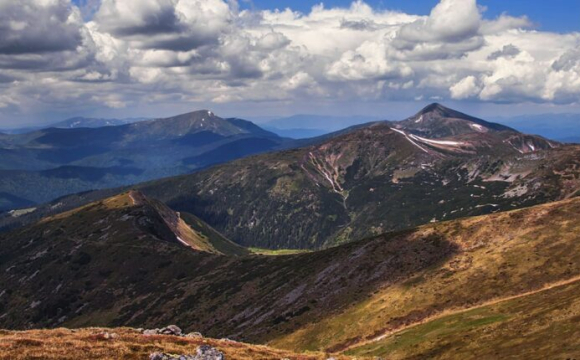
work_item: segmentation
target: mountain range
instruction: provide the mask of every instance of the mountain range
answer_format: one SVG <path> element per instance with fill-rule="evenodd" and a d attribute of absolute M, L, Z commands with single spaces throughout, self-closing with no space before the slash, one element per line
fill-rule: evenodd
<path fill-rule="evenodd" d="M 259 119 L 262 127 L 281 136 L 297 139 L 310 138 L 325 135 L 348 127 L 378 120 L 378 117 L 360 116 L 343 117 L 339 116 L 307 115 L 297 115 L 293 116 L 266 121 Z M 557 114 L 547 113 L 548 114 L 524 115 L 512 117 L 493 117 L 489 119 L 496 123 L 511 127 L 525 133 L 539 135 L 555 141 L 574 143 L 580 143 L 580 114 L 570 113 Z"/>
<path fill-rule="evenodd" d="M 145 183 L 118 190 L 107 190 L 63 198 L 22 216 L 6 216 L 0 220 L 0 227 L 8 228 L 32 221 L 52 212 L 73 207 L 134 188 L 169 205 L 174 210 L 194 214 L 233 241 L 243 246 L 276 249 L 319 249 L 389 231 L 395 231 L 434 221 L 440 221 L 501 211 L 567 198 L 577 193 L 580 184 L 577 180 L 580 147 L 567 146 L 536 136 L 522 134 L 510 128 L 468 116 L 434 103 L 407 120 L 399 122 L 375 122 L 311 140 L 300 147 L 240 159 L 189 174 Z"/>
<path fill-rule="evenodd" d="M 262 127 L 279 135 L 279 136 L 299 139 L 316 137 L 341 130 L 353 126 L 378 120 L 376 117 L 364 116 L 329 116 L 315 115 L 299 114 L 288 117 L 278 118 L 262 123 Z"/>
<path fill-rule="evenodd" d="M 497 122 L 511 126 L 519 130 L 527 133 L 540 134 L 548 138 L 563 142 L 580 143 L 580 114 L 566 113 L 562 114 L 549 114 L 527 115 L 512 117 L 510 118 L 500 117 L 493 119 Z"/>
<path fill-rule="evenodd" d="M 87 190 L 119 186 L 167 176 L 182 174 L 217 163 L 256 153 L 275 149 L 289 142 L 244 120 L 219 118 L 209 111 L 198 111 L 169 118 L 152 120 L 117 126 L 107 126 L 95 128 L 50 128 L 22 134 L 0 136 L 0 211 L 30 206 L 52 200 L 60 196 Z"/>
<path fill-rule="evenodd" d="M 157 155 L 168 167 L 176 163 L 194 165 L 185 174 L 145 182 L 67 195 L 47 203 L 3 213 L 0 220 L 0 328 L 28 331 L 19 334 L 32 339 L 23 347 L 42 346 L 32 328 L 80 328 L 79 334 L 88 334 L 95 325 L 122 334 L 122 339 L 101 343 L 107 349 L 129 340 L 136 352 L 160 350 L 164 338 L 155 338 L 157 345 L 135 328 L 156 328 L 177 323 L 187 332 L 202 332 L 210 343 L 233 355 L 234 345 L 246 354 L 258 343 L 267 358 L 285 350 L 290 358 L 375 358 L 412 359 L 487 358 L 576 358 L 580 353 L 578 320 L 580 316 L 580 146 L 561 143 L 464 114 L 433 103 L 406 120 L 369 122 L 309 140 L 289 141 L 240 119 L 221 119 L 207 111 L 125 125 L 94 129 L 50 130 L 0 139 L 19 154 L 40 161 L 44 149 L 68 146 L 81 161 L 107 161 L 141 149 L 153 169 Z M 195 156 L 183 151 L 186 145 L 204 143 L 212 149 Z M 15 350 L 14 332 L 0 331 L 0 344 Z M 107 144 L 106 152 L 86 155 L 81 151 Z M 190 340 L 183 340 L 170 348 L 185 352 Z M 84 350 L 95 335 L 85 335 Z M 144 168 L 148 162 L 130 158 Z M 49 329 L 42 336 L 55 336 Z"/>
<path fill-rule="evenodd" d="M 63 129 L 70 128 L 96 128 L 108 126 L 114 126 L 123 125 L 146 120 L 146 118 L 137 118 L 115 119 L 94 118 L 80 117 L 75 117 L 42 126 L 37 126 L 17 128 L 0 129 L 0 133 L 9 134 L 21 134 L 51 128 L 59 128 Z"/>

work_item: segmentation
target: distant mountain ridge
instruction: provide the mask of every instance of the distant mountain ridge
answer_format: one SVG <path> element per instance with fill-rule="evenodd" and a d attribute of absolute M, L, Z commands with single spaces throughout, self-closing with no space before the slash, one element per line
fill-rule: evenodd
<path fill-rule="evenodd" d="M 71 121 L 73 128 L 51 128 L 20 134 L 0 136 L 0 194 L 4 193 L 12 196 L 0 196 L 0 210 L 8 210 L 36 203 L 46 202 L 63 195 L 93 189 L 120 186 L 152 179 L 186 173 L 218 163 L 278 148 L 290 142 L 247 121 L 233 118 L 223 119 L 207 110 L 203 110 L 166 118 L 142 121 L 128 124 L 93 128 L 85 127 L 74 127 L 77 122 Z"/>
<path fill-rule="evenodd" d="M 264 128 L 277 134 L 283 137 L 287 137 L 295 139 L 300 139 L 313 138 L 354 126 L 377 120 L 377 117 L 365 116 L 333 116 L 315 115 L 299 114 L 293 116 L 275 119 L 261 124 Z"/>
<path fill-rule="evenodd" d="M 241 245 L 271 248 L 314 248 L 325 247 L 386 231 L 396 230 L 435 220 L 444 220 L 525 206 L 568 195 L 548 188 L 564 186 L 556 183 L 564 180 L 559 176 L 549 180 L 541 180 L 544 166 L 562 165 L 568 171 L 574 172 L 578 148 L 561 148 L 561 144 L 538 137 L 524 134 L 503 126 L 459 117 L 454 111 L 451 118 L 441 117 L 441 106 L 426 109 L 395 127 L 389 122 L 379 122 L 359 126 L 334 136 L 326 136 L 304 147 L 261 155 L 236 161 L 193 174 L 140 185 L 143 192 L 161 200 L 178 210 L 195 214 Z M 414 133 L 426 134 L 425 128 L 405 127 L 421 116 L 434 120 L 433 134 L 440 137 L 427 138 Z M 442 131 L 441 122 L 451 124 L 452 129 Z M 458 135 L 447 136 L 451 131 Z M 177 193 L 169 189 L 181 189 Z"/>
<path fill-rule="evenodd" d="M 568 113 L 562 114 L 549 114 L 527 115 L 512 117 L 499 117 L 494 119 L 495 121 L 512 127 L 526 133 L 538 134 L 551 139 L 564 142 L 580 142 L 580 114 Z"/>
<path fill-rule="evenodd" d="M 137 118 L 115 119 L 96 118 L 78 117 L 75 117 L 42 126 L 35 126 L 19 128 L 5 129 L 0 130 L 0 133 L 11 134 L 20 134 L 51 128 L 64 128 L 68 129 L 73 128 L 95 128 L 107 126 L 115 126 L 124 125 L 136 122 L 147 120 L 147 118 Z"/>
<path fill-rule="evenodd" d="M 469 117 L 464 117 L 435 105 L 400 123 L 378 122 L 356 126 L 330 135 L 300 141 L 301 147 L 272 152 L 234 161 L 190 174 L 135 185 L 140 191 L 167 204 L 174 210 L 194 214 L 233 241 L 243 246 L 276 249 L 312 249 L 323 248 L 388 231 L 398 230 L 434 221 L 441 221 L 523 207 L 574 196 L 579 190 L 580 148 L 562 144 Z M 0 218 L 0 228 L 17 226 L 52 211 L 53 202 L 19 218 Z M 105 196 L 115 195 L 115 189 L 78 195 L 58 200 L 59 206 L 70 207 Z M 420 116 L 432 120 L 433 130 L 415 127 L 415 122 Z M 430 132 L 439 137 L 426 137 L 425 132 Z M 440 124 L 450 124 L 447 130 Z"/>

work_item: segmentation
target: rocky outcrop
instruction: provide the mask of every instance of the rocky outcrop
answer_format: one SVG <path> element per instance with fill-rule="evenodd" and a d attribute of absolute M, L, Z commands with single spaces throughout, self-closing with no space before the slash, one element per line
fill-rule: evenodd
<path fill-rule="evenodd" d="M 224 354 L 219 350 L 208 345 L 202 345 L 197 348 L 196 354 L 192 355 L 179 355 L 160 353 L 154 353 L 150 355 L 149 359 L 152 360 L 225 360 Z"/>
<path fill-rule="evenodd" d="M 176 325 L 169 325 L 163 328 L 149 329 L 139 329 L 143 335 L 168 335 L 184 337 L 193 338 L 200 338 L 204 336 L 198 332 L 193 332 L 186 334 Z"/>
<path fill-rule="evenodd" d="M 175 325 L 170 325 L 165 327 L 158 329 L 160 328 L 152 329 L 146 329 L 141 332 L 145 335 L 169 335 L 180 336 L 184 336 L 182 329 Z"/>

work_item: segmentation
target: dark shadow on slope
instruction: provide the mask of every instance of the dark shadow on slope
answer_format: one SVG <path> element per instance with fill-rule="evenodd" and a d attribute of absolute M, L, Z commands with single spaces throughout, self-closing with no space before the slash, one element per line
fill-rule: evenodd
<path fill-rule="evenodd" d="M 220 163 L 270 150 L 275 148 L 280 144 L 277 142 L 269 139 L 261 138 L 245 138 L 228 143 L 198 156 L 190 157 L 184 159 L 182 164 L 189 165 L 193 165 L 197 167 L 203 167 L 212 164 Z"/>
<path fill-rule="evenodd" d="M 1 235 L 0 241 L 0 288 L 7 290 L 0 300 L 0 307 L 5 315 L 0 320 L 0 327 L 18 329 L 30 327 L 130 326 L 155 327 L 175 322 L 189 331 L 201 331 L 204 335 L 242 340 L 264 342 L 330 316 L 365 299 L 382 286 L 402 282 L 417 273 L 444 261 L 459 250 L 454 245 L 437 236 L 413 237 L 413 231 L 395 233 L 318 252 L 280 257 L 254 256 L 236 258 L 197 252 L 174 243 L 158 240 L 163 231 L 149 231 L 149 225 L 155 224 L 150 214 L 139 207 L 125 208 L 131 200 L 124 200 L 123 208 L 112 208 L 97 204 L 24 230 Z"/>

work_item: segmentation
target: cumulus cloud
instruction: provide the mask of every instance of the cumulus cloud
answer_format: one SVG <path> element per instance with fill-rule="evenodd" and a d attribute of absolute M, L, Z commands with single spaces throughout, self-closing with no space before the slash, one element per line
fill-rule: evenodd
<path fill-rule="evenodd" d="M 477 95 L 481 90 L 477 83 L 477 79 L 473 76 L 468 76 L 463 79 L 454 85 L 450 89 L 451 97 L 454 99 L 465 99 Z"/>
<path fill-rule="evenodd" d="M 111 0 L 104 0 L 95 16 L 95 21 L 98 25 L 100 30 L 107 32 L 119 38 L 131 41 L 132 45 L 139 48 L 161 49 L 181 51 L 187 51 L 208 44 L 217 42 L 220 35 L 227 28 L 232 16 L 230 8 L 227 3 L 220 0 Z"/>
<path fill-rule="evenodd" d="M 506 45 L 500 50 L 494 52 L 488 56 L 488 60 L 496 60 L 502 57 L 506 57 L 509 58 L 513 57 L 517 55 L 521 52 L 517 47 L 511 44 L 507 44 L 509 45 Z"/>
<path fill-rule="evenodd" d="M 332 102 L 378 100 L 412 101 L 416 99 L 449 99 L 504 103 L 528 101 L 542 103 L 575 103 L 580 93 L 580 33 L 557 34 L 535 30 L 527 17 L 513 17 L 507 14 L 490 19 L 475 0 L 441 0 L 427 16 L 375 9 L 361 0 L 353 1 L 349 7 L 328 8 L 321 4 L 304 13 L 292 10 L 240 10 L 234 0 L 83 0 L 79 8 L 69 0 L 0 0 L 0 118 L 20 112 L 37 112 L 57 108 L 75 110 L 85 107 L 138 108 L 144 104 L 202 103 L 207 108 L 213 103 L 249 104 L 259 102 L 308 103 L 323 99 Z"/>
<path fill-rule="evenodd" d="M 82 43 L 82 36 L 80 30 L 82 26 L 82 21 L 79 10 L 72 7 L 68 0 L 27 0 L 17 1 L 1 0 L 0 5 L 0 54 L 34 54 L 69 50 L 73 50 Z"/>
<path fill-rule="evenodd" d="M 340 59 L 332 64 L 327 72 L 330 79 L 335 80 L 351 81 L 362 80 L 375 80 L 393 78 L 403 78 L 412 75 L 412 69 L 403 63 L 388 58 L 387 53 L 387 42 L 378 43 L 367 41 L 354 50 L 345 52 Z"/>
<path fill-rule="evenodd" d="M 420 19 L 410 24 L 405 25 L 400 28 L 397 39 L 415 43 L 422 43 L 436 41 L 458 42 L 472 37 L 477 35 L 481 24 L 481 16 L 475 0 L 441 0 L 441 2 L 435 6 L 428 17 Z"/>

